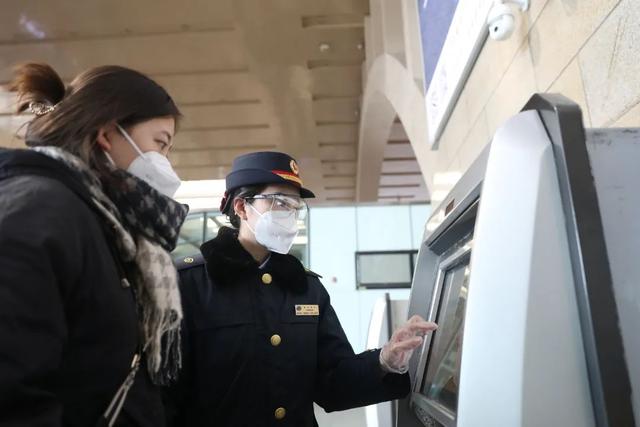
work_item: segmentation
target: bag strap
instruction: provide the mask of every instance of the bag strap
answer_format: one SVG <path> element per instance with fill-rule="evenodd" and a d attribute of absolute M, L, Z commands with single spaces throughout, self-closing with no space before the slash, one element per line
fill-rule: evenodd
<path fill-rule="evenodd" d="M 102 416 L 101 422 L 98 425 L 104 424 L 105 421 L 108 427 L 112 427 L 117 419 L 122 409 L 129 391 L 133 385 L 138 370 L 139 370 L 141 358 L 140 353 L 136 352 L 132 361 L 130 370 L 126 378 L 116 392 L 107 409 Z"/>

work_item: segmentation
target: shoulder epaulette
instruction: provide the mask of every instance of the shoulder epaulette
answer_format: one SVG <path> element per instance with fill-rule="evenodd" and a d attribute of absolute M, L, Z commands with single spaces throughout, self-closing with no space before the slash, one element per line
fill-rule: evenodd
<path fill-rule="evenodd" d="M 321 279 L 322 277 L 322 276 L 306 268 L 305 267 L 305 271 L 307 275 Z"/>
<path fill-rule="evenodd" d="M 175 265 L 177 270 L 183 270 L 194 267 L 202 265 L 205 263 L 204 257 L 200 253 L 196 254 L 178 258 L 174 260 Z"/>

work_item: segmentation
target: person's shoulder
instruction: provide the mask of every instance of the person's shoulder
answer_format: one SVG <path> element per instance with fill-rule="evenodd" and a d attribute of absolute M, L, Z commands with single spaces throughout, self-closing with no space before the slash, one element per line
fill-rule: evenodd
<path fill-rule="evenodd" d="M 54 178 L 38 175 L 19 175 L 0 180 L 0 203 L 1 209 L 6 215 L 15 214 L 20 215 L 25 222 L 32 213 L 37 212 L 37 217 L 42 220 L 60 217 L 69 220 L 81 220 L 87 215 L 91 214 L 91 210 L 82 206 L 86 205 L 76 193 L 60 181 Z"/>
<path fill-rule="evenodd" d="M 322 279 L 322 276 L 319 274 L 305 267 L 305 272 L 307 276 L 318 279 Z"/>
<path fill-rule="evenodd" d="M 177 258 L 174 262 L 177 270 L 180 272 L 182 272 L 198 267 L 203 267 L 205 264 L 205 259 L 201 253 L 197 253 L 195 254 Z"/>
<path fill-rule="evenodd" d="M 328 299 L 328 293 L 321 280 L 323 276 L 305 267 L 305 272 L 307 279 L 308 291 L 316 295 L 323 300 Z"/>
<path fill-rule="evenodd" d="M 192 255 L 182 256 L 174 259 L 174 264 L 177 270 L 179 278 L 179 285 L 181 293 L 182 301 L 184 307 L 190 307 L 190 309 L 206 307 L 209 303 L 213 287 L 213 283 L 210 281 L 206 266 L 206 260 L 200 252 Z"/>
<path fill-rule="evenodd" d="M 58 202 L 58 197 L 67 201 L 71 198 L 77 198 L 71 190 L 65 184 L 54 178 L 41 175 L 17 175 L 6 178 L 0 181 L 0 193 L 3 198 L 7 198 L 20 199 L 26 201 L 37 200 L 42 204 L 51 203 L 53 204 Z"/>

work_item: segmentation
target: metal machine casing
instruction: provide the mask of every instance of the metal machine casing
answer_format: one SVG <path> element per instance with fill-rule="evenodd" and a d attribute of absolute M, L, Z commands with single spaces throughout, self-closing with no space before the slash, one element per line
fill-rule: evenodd
<path fill-rule="evenodd" d="M 523 112 L 510 119 L 497 131 L 491 143 L 429 219 L 414 278 L 409 313 L 439 321 L 451 306 L 464 311 L 463 321 L 456 324 L 458 336 L 447 331 L 449 325 L 429 339 L 411 361 L 414 388 L 411 397 L 399 404 L 398 425 L 404 427 L 428 425 L 491 426 L 540 425 L 634 425 L 634 403 L 637 418 L 638 395 L 632 395 L 629 371 L 639 372 L 640 340 L 629 334 L 630 322 L 640 323 L 640 314 L 634 302 L 640 294 L 628 278 L 632 268 L 627 251 L 618 251 L 618 245 L 639 250 L 638 238 L 621 239 L 625 225 L 612 218 L 630 218 L 628 211 L 639 212 L 640 202 L 620 194 L 626 213 L 608 196 L 597 197 L 596 189 L 605 192 L 623 186 L 625 195 L 635 187 L 623 184 L 614 166 L 617 150 L 640 159 L 640 139 L 636 131 L 594 131 L 585 136 L 578 106 L 558 95 L 535 95 Z M 437 400 L 441 385 L 435 388 L 425 377 L 433 379 L 434 363 L 458 373 L 449 375 L 448 388 L 456 390 L 454 411 L 450 402 Z M 451 303 L 448 276 L 454 255 L 468 256 L 457 302 Z M 631 163 L 624 168 L 626 181 L 640 178 Z M 438 334 L 449 337 L 446 351 L 437 343 Z M 442 356 L 457 345 L 461 347 L 444 364 Z M 611 266 L 616 268 L 612 276 L 606 244 L 614 250 Z M 625 358 L 624 347 L 633 354 Z"/>

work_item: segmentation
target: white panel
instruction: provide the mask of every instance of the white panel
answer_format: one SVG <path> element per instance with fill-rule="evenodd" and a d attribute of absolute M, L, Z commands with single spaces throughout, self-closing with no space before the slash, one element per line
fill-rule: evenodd
<path fill-rule="evenodd" d="M 619 315 L 626 358 L 633 395 L 634 414 L 636 422 L 640 422 L 640 336 L 637 330 L 640 323 L 640 287 L 637 282 L 640 277 L 640 264 L 637 259 L 640 252 L 640 193 L 637 188 L 640 181 L 640 169 L 637 164 L 640 159 L 640 129 L 614 129 L 595 132 L 592 138 L 588 138 L 592 170 L 595 180 L 604 229 Z"/>
<path fill-rule="evenodd" d="M 355 275 L 356 220 L 354 207 L 343 207 L 341 208 L 314 208 L 310 211 L 309 230 L 310 269 L 323 276 L 322 281 L 330 295 L 332 304 L 349 340 L 352 344 L 360 341 L 365 334 L 360 328 L 360 314 L 358 310 L 358 295 L 356 290 Z"/>
<path fill-rule="evenodd" d="M 357 211 L 357 250 L 362 251 L 389 250 L 401 250 L 410 249 L 412 245 L 410 226 L 409 206 L 393 206 L 379 207 L 360 207 Z"/>
<path fill-rule="evenodd" d="M 329 293 L 341 323 L 355 351 L 360 352 L 366 349 L 366 338 L 371 312 L 376 298 L 384 295 L 385 290 L 356 290 L 355 261 L 355 251 L 360 250 L 381 250 L 410 249 L 412 242 L 410 230 L 409 205 L 395 207 L 369 207 L 313 208 L 310 213 L 309 243 L 310 247 L 310 269 L 324 276 L 322 281 Z M 389 290 L 392 299 L 408 299 L 409 289 Z M 356 229 L 360 238 L 356 240 Z"/>
<path fill-rule="evenodd" d="M 410 208 L 411 223 L 412 245 L 412 249 L 419 249 L 420 245 L 423 240 L 424 231 L 426 222 L 430 215 L 432 210 L 431 205 L 427 204 L 421 204 L 419 205 L 411 205 Z"/>
<path fill-rule="evenodd" d="M 471 263 L 472 267 L 465 325 L 457 426 L 462 427 L 484 425 L 498 427 L 527 426 L 590 426 L 594 424 L 563 213 L 551 145 L 536 112 L 530 111 L 518 115 L 506 122 L 494 137 L 488 162 L 475 231 Z"/>

